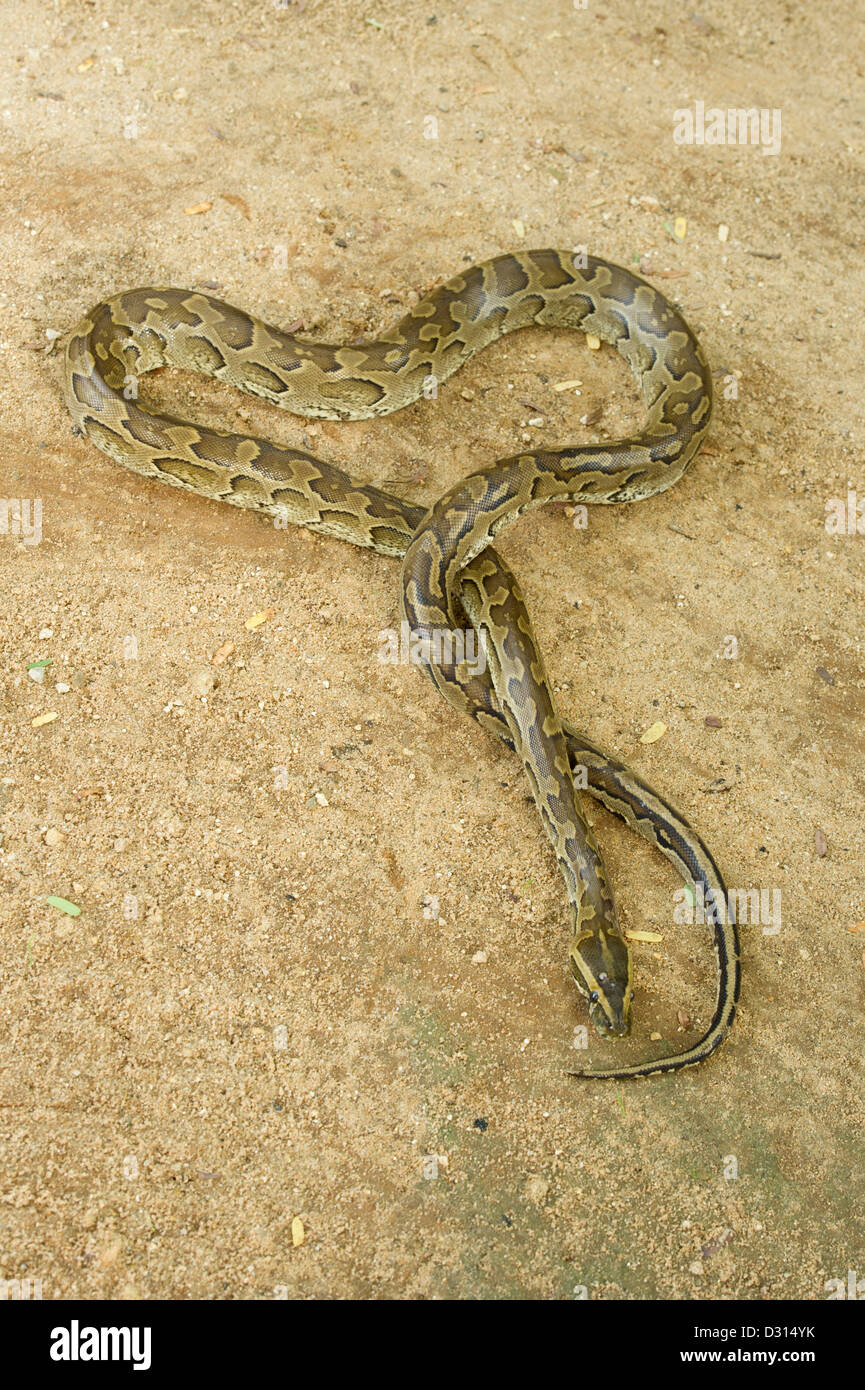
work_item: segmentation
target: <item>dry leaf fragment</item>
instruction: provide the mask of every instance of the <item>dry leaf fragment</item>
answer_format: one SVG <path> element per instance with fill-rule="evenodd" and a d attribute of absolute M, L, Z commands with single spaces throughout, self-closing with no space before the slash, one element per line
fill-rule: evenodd
<path fill-rule="evenodd" d="M 249 206 L 245 199 L 239 195 L 229 194 L 222 194 L 223 199 L 238 209 L 247 220 L 251 220 L 251 214 Z"/>
<path fill-rule="evenodd" d="M 664 940 L 663 935 L 653 932 L 638 930 L 624 932 L 627 939 L 647 943 L 660 943 Z"/>
<path fill-rule="evenodd" d="M 666 733 L 667 725 L 660 721 L 656 721 L 641 735 L 639 741 L 643 744 L 651 744 L 659 740 Z"/>
<path fill-rule="evenodd" d="M 300 1217 L 294 1217 L 291 1223 L 292 1246 L 299 1247 L 304 1243 L 305 1237 L 305 1229 L 304 1224 Z"/>
<path fill-rule="evenodd" d="M 101 786 L 88 786 L 81 789 L 72 794 L 75 801 L 79 801 L 85 798 L 93 796 L 101 796 L 105 795 L 105 789 Z"/>
<path fill-rule="evenodd" d="M 522 240 L 525 235 L 525 226 L 521 219 L 516 218 L 512 220 L 512 225 L 515 233 L 518 239 Z"/>
<path fill-rule="evenodd" d="M 822 858 L 826 856 L 828 847 L 826 835 L 822 828 L 818 827 L 815 831 L 815 846 L 817 855 Z"/>
<path fill-rule="evenodd" d="M 230 641 L 225 641 L 214 653 L 212 657 L 212 663 L 215 665 L 222 665 L 235 650 L 235 644 Z"/>
<path fill-rule="evenodd" d="M 266 609 L 253 615 L 246 620 L 244 624 L 245 629 L 249 631 L 256 629 L 274 616 L 275 611 L 271 606 Z"/>
<path fill-rule="evenodd" d="M 53 722 L 59 717 L 57 711 L 48 711 L 34 718 L 31 722 L 31 727 L 38 728 Z"/>
<path fill-rule="evenodd" d="M 553 390 L 557 392 L 579 388 L 582 384 L 582 381 L 578 379 L 571 379 L 557 382 L 553 384 Z"/>
<path fill-rule="evenodd" d="M 589 349 L 594 350 L 598 350 L 600 347 L 600 340 L 595 334 L 587 333 L 586 336 L 586 344 Z"/>
<path fill-rule="evenodd" d="M 81 913 L 81 908 L 68 900 L 58 896 L 52 895 L 45 898 L 44 902 L 71 917 L 78 917 Z"/>
<path fill-rule="evenodd" d="M 212 208 L 212 201 L 205 201 L 188 206 L 184 210 L 185 215 L 197 215 L 205 213 Z"/>

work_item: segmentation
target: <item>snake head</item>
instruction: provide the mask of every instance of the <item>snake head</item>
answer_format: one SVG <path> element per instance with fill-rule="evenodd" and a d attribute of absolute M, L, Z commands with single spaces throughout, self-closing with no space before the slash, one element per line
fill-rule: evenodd
<path fill-rule="evenodd" d="M 629 949 L 622 936 L 598 926 L 594 931 L 586 931 L 576 937 L 570 949 L 570 965 L 577 986 L 589 1001 L 589 1016 L 596 1030 L 604 1037 L 621 1037 L 629 1034 L 631 1021 L 632 981 L 632 963 Z"/>

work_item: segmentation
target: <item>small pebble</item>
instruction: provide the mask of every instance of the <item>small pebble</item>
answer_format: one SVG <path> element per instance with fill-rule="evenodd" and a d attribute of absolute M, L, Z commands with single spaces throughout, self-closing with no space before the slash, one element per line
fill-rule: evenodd
<path fill-rule="evenodd" d="M 549 1192 L 550 1183 L 540 1175 L 533 1174 L 529 1176 L 525 1184 L 524 1191 L 527 1198 L 531 1201 L 539 1204 L 544 1202 Z"/>
<path fill-rule="evenodd" d="M 216 688 L 217 678 L 213 671 L 205 668 L 194 673 L 189 680 L 189 687 L 194 694 L 201 697 L 207 696 Z"/>
<path fill-rule="evenodd" d="M 483 950 L 476 951 L 471 959 L 473 964 L 486 964 L 489 958 L 487 952 Z"/>
<path fill-rule="evenodd" d="M 722 728 L 722 720 L 716 716 L 710 715 L 711 716 L 706 716 L 704 722 L 707 727 L 716 728 Z"/>

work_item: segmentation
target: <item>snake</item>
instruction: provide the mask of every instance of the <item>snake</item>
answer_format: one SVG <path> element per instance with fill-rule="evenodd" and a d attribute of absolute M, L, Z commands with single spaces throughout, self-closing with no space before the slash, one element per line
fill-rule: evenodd
<path fill-rule="evenodd" d="M 705 353 L 677 307 L 640 275 L 579 249 L 506 252 L 473 265 L 425 293 L 398 322 L 375 339 L 333 346 L 285 332 L 205 292 L 144 286 L 99 302 L 73 330 L 66 347 L 63 390 L 76 433 L 137 474 L 402 559 L 401 612 L 411 638 L 412 656 L 447 700 L 518 754 L 566 887 L 570 920 L 569 969 L 598 1035 L 609 1040 L 628 1035 L 632 1022 L 633 964 L 601 852 L 580 795 L 584 790 L 665 855 L 692 889 L 700 887 L 717 960 L 717 1000 L 710 1023 L 695 1044 L 657 1059 L 569 1070 L 568 1075 L 601 1080 L 653 1075 L 701 1063 L 722 1043 L 735 1017 L 741 976 L 739 936 L 723 880 L 709 850 L 687 820 L 647 782 L 560 715 L 518 582 L 490 542 L 529 509 L 564 497 L 598 505 L 643 500 L 676 484 L 697 453 L 708 429 L 713 406 L 712 375 Z M 426 508 L 358 479 L 308 452 L 157 412 L 139 398 L 138 382 L 147 373 L 166 366 L 195 370 L 299 415 L 332 420 L 367 420 L 430 398 L 464 363 L 501 336 L 532 325 L 576 330 L 614 346 L 636 378 L 646 415 L 641 428 L 626 440 L 528 450 L 480 466 Z M 473 632 L 486 659 L 473 662 L 442 636 Z"/>

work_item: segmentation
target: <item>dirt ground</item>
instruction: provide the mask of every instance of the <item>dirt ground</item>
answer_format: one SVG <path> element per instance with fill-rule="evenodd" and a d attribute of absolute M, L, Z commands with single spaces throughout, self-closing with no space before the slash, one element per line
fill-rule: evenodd
<path fill-rule="evenodd" d="M 42 1297 L 179 1298 L 826 1298 L 826 1281 L 864 1270 L 862 1016 L 865 997 L 862 796 L 864 535 L 826 529 L 827 502 L 864 494 L 862 386 L 863 18 L 843 5 L 659 5 L 371 0 L 370 4 L 1 1 L 0 493 L 42 504 L 41 539 L 1 533 L 2 1278 L 42 1280 Z M 576 245 L 642 272 L 683 307 L 716 369 L 718 403 L 708 444 L 674 490 L 634 507 L 595 508 L 582 531 L 562 505 L 526 516 L 500 543 L 523 584 L 564 712 L 636 767 L 693 820 L 734 888 L 781 892 L 781 931 L 745 924 L 742 1009 L 726 1045 L 703 1067 L 647 1081 L 589 1084 L 566 1077 L 586 1012 L 568 976 L 565 892 L 515 758 L 448 707 L 414 669 L 378 663 L 379 632 L 398 623 L 398 563 L 145 481 L 73 436 L 60 392 L 64 336 L 102 296 L 140 284 L 205 287 L 269 320 L 337 343 L 387 327 L 426 288 L 503 249 Z M 486 461 L 533 444 L 619 438 L 642 418 L 635 385 L 612 350 L 589 351 L 580 335 L 531 330 L 494 345 L 425 402 L 371 423 L 306 423 L 195 376 L 164 373 L 143 391 L 184 415 L 302 445 L 419 503 Z M 615 881 L 624 927 L 660 938 L 635 944 L 637 983 L 632 1039 L 588 1044 L 593 1063 L 684 1049 L 712 1015 L 716 966 L 707 927 L 674 922 L 674 870 L 606 813 L 591 810 Z M 676 143 L 674 112 L 698 103 L 782 112 L 781 148 Z"/>

